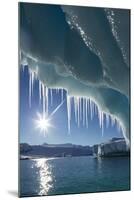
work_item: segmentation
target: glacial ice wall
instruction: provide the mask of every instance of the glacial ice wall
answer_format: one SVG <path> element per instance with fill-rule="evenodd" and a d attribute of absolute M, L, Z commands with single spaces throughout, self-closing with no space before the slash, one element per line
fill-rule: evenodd
<path fill-rule="evenodd" d="M 123 152 L 125 153 L 126 152 L 127 154 L 128 150 L 128 145 L 127 147 L 125 140 L 123 139 L 122 139 L 115 141 L 111 141 L 104 143 L 100 144 L 98 147 L 98 155 L 107 155 L 113 153 L 122 153 L 120 152 L 124 153 Z"/>
<path fill-rule="evenodd" d="M 71 112 L 71 105 L 74 104 L 75 108 L 76 118 L 78 125 L 81 118 L 82 118 L 87 127 L 86 117 L 87 115 L 88 106 L 91 106 L 91 110 L 98 113 L 100 124 L 103 130 L 103 122 L 104 116 L 107 120 L 107 124 L 111 119 L 112 123 L 116 122 L 121 130 L 127 142 L 129 142 L 130 135 L 129 130 L 129 69 L 129 10 L 95 8 L 70 6 L 48 5 L 20 3 L 20 60 L 22 65 L 28 65 L 30 74 L 30 92 L 29 103 L 31 100 L 32 90 L 34 78 L 37 77 L 40 81 L 40 98 L 44 98 L 44 109 L 47 111 L 48 100 L 47 95 L 49 88 L 51 91 L 55 88 L 68 91 L 67 92 L 68 126 L 70 130 Z M 84 106 L 84 113 L 81 112 L 81 106 Z"/>

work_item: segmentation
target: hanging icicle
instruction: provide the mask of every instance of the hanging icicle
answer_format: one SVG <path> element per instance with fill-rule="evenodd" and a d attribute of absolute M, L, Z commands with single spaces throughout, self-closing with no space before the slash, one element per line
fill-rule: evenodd
<path fill-rule="evenodd" d="M 71 117 L 72 113 L 74 113 L 75 121 L 76 122 L 78 127 L 82 125 L 87 128 L 89 127 L 89 119 L 93 120 L 94 116 L 98 115 L 99 124 L 100 128 L 102 131 L 102 137 L 104 133 L 104 128 L 108 128 L 110 126 L 116 126 L 119 132 L 120 131 L 125 132 L 125 129 L 118 119 L 117 119 L 112 115 L 103 112 L 97 104 L 95 104 L 93 100 L 89 98 L 85 97 L 71 96 L 66 91 L 67 108 L 68 128 L 68 133 L 70 133 L 71 129 Z M 40 81 L 39 82 L 39 104 L 42 105 L 43 114 L 48 116 L 49 101 L 50 103 L 52 107 L 53 103 L 53 94 L 55 91 L 56 95 L 61 95 L 61 102 L 63 102 L 64 96 L 64 89 L 60 88 L 54 88 L 56 89 L 48 88 Z M 34 72 L 30 68 L 29 71 L 29 106 L 31 107 L 32 102 L 32 98 L 34 91 L 34 80 L 37 79 L 38 70 L 38 66 Z M 24 73 L 24 68 L 22 68 L 22 69 Z M 74 109 L 74 112 L 70 111 Z M 50 100 L 49 100 L 49 96 L 50 96 Z"/>
<path fill-rule="evenodd" d="M 68 122 L 68 132 L 70 135 L 70 131 L 71 117 L 71 98 L 68 94 L 67 97 L 67 108 Z"/>

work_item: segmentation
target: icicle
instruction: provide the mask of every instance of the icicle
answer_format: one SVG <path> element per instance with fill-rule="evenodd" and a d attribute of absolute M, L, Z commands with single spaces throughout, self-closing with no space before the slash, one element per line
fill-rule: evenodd
<path fill-rule="evenodd" d="M 77 104 L 78 116 L 78 128 L 80 125 L 80 112 L 79 101 L 79 97 L 77 97 Z"/>
<path fill-rule="evenodd" d="M 31 101 L 33 94 L 34 85 L 34 81 L 36 78 L 36 72 L 33 71 L 29 69 L 28 71 L 29 73 L 29 105 L 31 108 Z"/>
<path fill-rule="evenodd" d="M 42 92 L 41 89 L 41 81 L 39 81 L 39 105 L 41 105 Z"/>
<path fill-rule="evenodd" d="M 85 104 L 86 114 L 86 126 L 88 129 L 88 108 L 87 110 L 88 106 L 88 100 L 87 98 L 85 102 L 86 106 Z"/>
<path fill-rule="evenodd" d="M 34 77 L 34 72 L 31 71 L 31 96 L 33 96 L 33 92 L 34 82 L 35 75 Z"/>
<path fill-rule="evenodd" d="M 46 103 L 45 101 L 46 105 L 46 113 L 48 116 L 48 89 L 49 88 L 45 87 L 45 99 Z"/>
<path fill-rule="evenodd" d="M 94 111 L 96 116 L 97 112 L 97 108 L 95 107 L 97 107 L 95 103 L 94 105 Z"/>
<path fill-rule="evenodd" d="M 81 101 L 81 97 L 79 97 L 79 101 L 80 113 L 80 123 L 82 119 L 82 114 Z"/>
<path fill-rule="evenodd" d="M 29 74 L 29 107 L 31 107 L 31 80 L 30 71 Z"/>
<path fill-rule="evenodd" d="M 71 98 L 67 93 L 67 108 L 68 122 L 68 132 L 70 135 L 70 130 L 71 116 Z"/>
<path fill-rule="evenodd" d="M 111 116 L 111 124 L 113 127 L 115 123 L 114 118 L 115 117 Z"/>
<path fill-rule="evenodd" d="M 53 105 L 53 91 L 50 87 L 50 94 L 51 106 Z"/>
<path fill-rule="evenodd" d="M 110 123 L 110 119 L 109 114 L 106 114 L 106 123 L 107 129 L 109 127 Z"/>
<path fill-rule="evenodd" d="M 57 87 L 56 89 L 56 94 L 60 93 L 59 92 L 59 89 Z"/>
<path fill-rule="evenodd" d="M 64 89 L 61 89 L 61 101 L 63 101 L 64 95 Z"/>
<path fill-rule="evenodd" d="M 85 124 L 85 99 L 83 97 L 83 127 Z"/>
<path fill-rule="evenodd" d="M 92 119 L 94 116 L 94 104 L 92 100 L 91 99 L 91 103 L 92 107 L 91 105 L 92 109 Z"/>
<path fill-rule="evenodd" d="M 75 121 L 77 124 L 77 102 L 76 97 L 72 98 L 74 99 L 74 104 L 75 116 Z"/>
<path fill-rule="evenodd" d="M 93 117 L 92 112 L 92 101 L 90 99 L 90 113 L 91 121 Z"/>
<path fill-rule="evenodd" d="M 101 127 L 102 131 L 102 136 L 103 138 L 104 130 L 104 114 L 105 113 L 101 112 L 101 120 L 102 120 L 101 124 L 102 122 L 101 126 L 103 127 Z"/>
<path fill-rule="evenodd" d="M 42 102 L 43 110 L 43 115 L 47 114 L 46 113 L 46 107 L 45 94 L 45 87 L 42 83 L 42 98 L 43 104 Z"/>
<path fill-rule="evenodd" d="M 23 64 L 22 64 L 20 69 L 21 69 L 24 74 L 25 69 L 25 65 Z"/>

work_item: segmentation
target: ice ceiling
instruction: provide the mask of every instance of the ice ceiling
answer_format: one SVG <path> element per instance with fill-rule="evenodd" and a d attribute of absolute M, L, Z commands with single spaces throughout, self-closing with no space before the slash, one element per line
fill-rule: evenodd
<path fill-rule="evenodd" d="M 129 70 L 129 10 L 95 8 L 70 6 L 47 5 L 24 3 L 20 3 L 20 57 L 21 65 L 28 65 L 30 74 L 30 97 L 31 99 L 33 81 L 36 75 L 40 81 L 40 99 L 43 98 L 45 102 L 44 108 L 47 113 L 48 97 L 48 90 L 51 90 L 55 88 L 67 91 L 68 126 L 70 131 L 71 111 L 71 105 L 74 103 L 76 120 L 79 126 L 81 118 L 86 126 L 88 126 L 86 118 L 88 110 L 91 110 L 91 114 L 93 117 L 94 112 L 97 112 L 100 120 L 100 125 L 103 131 L 103 118 L 105 117 L 108 125 L 110 120 L 117 123 L 128 143 L 129 141 Z"/>

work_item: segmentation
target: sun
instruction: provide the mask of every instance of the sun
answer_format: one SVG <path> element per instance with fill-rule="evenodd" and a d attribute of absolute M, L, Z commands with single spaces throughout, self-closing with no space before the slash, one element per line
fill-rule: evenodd
<path fill-rule="evenodd" d="M 40 129 L 40 132 L 43 132 L 45 136 L 46 131 L 47 133 L 48 131 L 48 129 L 52 127 L 55 128 L 52 124 L 51 119 L 52 121 L 52 118 L 59 109 L 63 104 L 65 101 L 64 99 L 53 111 L 52 113 L 48 115 L 49 114 L 44 113 L 42 114 L 38 112 L 37 113 L 37 119 L 34 120 L 36 125 L 36 128 Z"/>
<path fill-rule="evenodd" d="M 48 130 L 51 126 L 52 128 L 51 119 L 50 118 L 45 116 L 46 115 L 42 115 L 39 113 L 37 113 L 37 119 L 35 120 L 36 126 L 36 128 L 40 129 L 40 132 L 45 132 L 43 133 L 48 132 Z"/>

